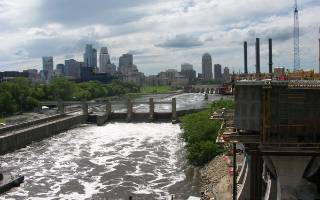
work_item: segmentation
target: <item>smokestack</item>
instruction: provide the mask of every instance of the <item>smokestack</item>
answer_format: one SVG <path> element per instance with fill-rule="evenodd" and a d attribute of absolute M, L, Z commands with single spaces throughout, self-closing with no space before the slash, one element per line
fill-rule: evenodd
<path fill-rule="evenodd" d="M 319 40 L 319 74 L 320 72 L 320 38 Z M 319 32 L 320 34 L 320 30 L 319 28 Z"/>
<path fill-rule="evenodd" d="M 260 74 L 260 39 L 258 38 L 256 38 L 256 45 L 255 43 L 256 47 L 256 74 Z"/>
<path fill-rule="evenodd" d="M 269 72 L 271 75 L 273 71 L 273 67 L 272 52 L 272 40 L 270 37 L 269 42 Z"/>
<path fill-rule="evenodd" d="M 247 74 L 248 74 L 248 70 L 247 55 L 247 43 L 245 40 L 244 45 L 244 73 Z"/>

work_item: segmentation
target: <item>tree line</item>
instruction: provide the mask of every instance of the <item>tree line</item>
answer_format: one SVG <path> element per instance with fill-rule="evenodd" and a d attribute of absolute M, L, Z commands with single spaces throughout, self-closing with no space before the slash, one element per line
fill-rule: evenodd
<path fill-rule="evenodd" d="M 71 101 L 93 100 L 92 99 L 126 94 L 129 93 L 136 93 L 140 92 L 140 87 L 133 83 L 116 80 L 108 84 L 92 81 L 80 83 L 76 83 L 69 81 L 63 77 L 58 77 L 46 84 L 31 81 L 25 78 L 17 78 L 11 81 L 0 83 L 0 114 L 7 115 L 22 111 L 31 111 L 38 105 L 40 101 L 52 101 L 56 100 Z"/>

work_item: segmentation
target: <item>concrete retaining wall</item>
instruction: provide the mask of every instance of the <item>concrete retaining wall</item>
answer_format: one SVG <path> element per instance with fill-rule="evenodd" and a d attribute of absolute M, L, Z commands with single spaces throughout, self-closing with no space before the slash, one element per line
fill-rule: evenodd
<path fill-rule="evenodd" d="M 50 121 L 65 117 L 67 115 L 63 114 L 57 114 L 59 115 L 55 115 L 48 117 L 36 120 L 26 122 L 15 125 L 8 126 L 1 128 L 0 129 L 0 134 L 7 133 L 5 132 L 13 131 L 19 129 L 44 123 Z"/>
<path fill-rule="evenodd" d="M 0 155 L 22 148 L 32 143 L 32 142 L 39 141 L 43 139 L 62 132 L 67 130 L 76 125 L 86 122 L 86 116 L 82 115 L 76 116 L 68 116 L 62 119 L 57 119 L 57 120 L 42 124 L 28 128 L 12 132 L 10 132 L 0 135 Z"/>

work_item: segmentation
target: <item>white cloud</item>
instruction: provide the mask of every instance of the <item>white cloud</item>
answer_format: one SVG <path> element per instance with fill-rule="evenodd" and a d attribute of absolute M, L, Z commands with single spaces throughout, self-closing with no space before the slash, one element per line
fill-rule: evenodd
<path fill-rule="evenodd" d="M 243 64 L 242 57 L 242 42 L 247 39 L 252 45 L 256 37 L 260 37 L 262 44 L 262 69 L 267 69 L 266 39 L 270 37 L 274 38 L 274 59 L 275 65 L 292 66 L 292 42 L 293 6 L 291 1 L 282 0 L 173 0 L 135 1 L 126 0 L 122 1 L 109 0 L 105 1 L 94 0 L 93 4 L 100 2 L 100 6 L 92 5 L 90 12 L 81 12 L 88 9 L 89 1 L 81 0 L 77 4 L 72 0 L 66 5 L 64 0 L 25 0 L 29 3 L 22 3 L 18 0 L 0 0 L 0 13 L 0 23 L 4 25 L 0 32 L 0 70 L 10 68 L 20 69 L 29 65 L 41 66 L 41 55 L 54 55 L 55 63 L 62 62 L 66 55 L 73 55 L 80 60 L 85 43 L 93 43 L 96 48 L 107 45 L 115 63 L 120 55 L 132 51 L 139 52 L 135 57 L 135 61 L 143 71 L 149 74 L 157 72 L 161 69 L 178 67 L 182 62 L 189 62 L 194 64 L 196 68 L 200 70 L 201 55 L 206 52 L 212 53 L 214 62 L 233 67 L 237 71 Z M 317 52 L 315 44 L 318 30 L 320 14 L 320 2 L 316 0 L 306 0 L 301 3 L 300 22 L 302 34 L 301 39 L 301 64 L 306 67 L 317 66 Z M 254 53 L 251 45 L 249 49 L 249 65 L 254 67 Z M 182 46 L 191 48 L 176 48 Z"/>

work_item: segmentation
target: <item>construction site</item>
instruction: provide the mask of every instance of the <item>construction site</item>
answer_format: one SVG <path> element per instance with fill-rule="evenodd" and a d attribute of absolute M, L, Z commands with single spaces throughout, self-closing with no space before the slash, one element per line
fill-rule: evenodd
<path fill-rule="evenodd" d="M 217 142 L 229 146 L 233 153 L 233 199 L 263 199 L 268 200 L 279 199 L 320 199 L 320 107 L 318 103 L 320 96 L 320 87 L 319 74 L 312 70 L 307 72 L 300 69 L 299 42 L 299 27 L 297 2 L 295 0 L 294 19 L 294 55 L 293 70 L 290 72 L 283 69 L 273 68 L 272 51 L 272 39 L 269 39 L 269 73 L 260 73 L 260 39 L 256 37 L 255 49 L 256 65 L 254 74 L 248 74 L 247 42 L 244 42 L 244 74 L 234 76 L 233 89 L 235 100 L 235 110 L 221 110 L 212 114 L 211 119 L 223 120 Z M 243 163 L 237 163 L 237 156 L 244 156 Z M 319 71 L 320 69 L 320 38 L 319 40 Z"/>

